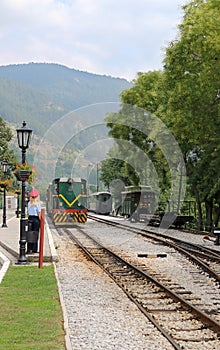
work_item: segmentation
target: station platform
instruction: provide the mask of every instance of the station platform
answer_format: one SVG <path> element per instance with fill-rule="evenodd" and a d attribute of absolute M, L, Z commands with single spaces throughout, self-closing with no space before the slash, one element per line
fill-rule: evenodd
<path fill-rule="evenodd" d="M 19 251 L 20 247 L 19 243 L 20 237 L 20 219 L 15 214 L 15 209 L 7 209 L 7 216 L 6 221 L 7 227 L 2 227 L 2 210 L 0 210 L 0 215 L 1 219 L 0 224 L 0 249 L 7 251 L 10 255 L 14 257 L 14 262 L 19 256 Z M 57 261 L 58 259 L 54 246 L 52 236 L 48 224 L 45 218 L 44 231 L 43 257 L 43 262 L 50 262 Z M 32 254 L 26 254 L 28 262 L 39 262 L 39 253 L 34 253 Z M 39 240 L 38 242 L 38 252 L 39 250 Z"/>

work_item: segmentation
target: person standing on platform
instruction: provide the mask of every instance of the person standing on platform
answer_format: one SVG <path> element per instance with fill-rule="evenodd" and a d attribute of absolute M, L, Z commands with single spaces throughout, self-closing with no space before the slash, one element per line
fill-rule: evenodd
<path fill-rule="evenodd" d="M 40 225 L 41 215 L 41 211 L 40 198 L 39 196 L 40 194 L 38 190 L 35 189 L 30 192 L 30 200 L 28 203 L 28 217 L 29 225 L 31 225 L 31 230 L 33 231 L 37 231 L 38 233 L 37 241 L 34 243 L 27 242 L 27 253 L 37 253 L 38 251 L 38 242 Z"/>

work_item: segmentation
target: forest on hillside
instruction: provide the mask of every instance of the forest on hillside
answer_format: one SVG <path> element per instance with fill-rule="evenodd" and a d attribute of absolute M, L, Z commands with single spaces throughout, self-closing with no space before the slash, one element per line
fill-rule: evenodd
<path fill-rule="evenodd" d="M 25 119 L 27 123 L 31 126 L 36 134 L 43 135 L 46 129 L 52 125 L 57 120 L 67 113 L 80 107 L 96 103 L 120 101 L 120 93 L 132 85 L 124 79 L 116 78 L 109 76 L 98 75 L 80 71 L 56 64 L 42 63 L 32 63 L 28 64 L 21 64 L 5 66 L 0 66 L 0 116 L 8 122 L 18 125 Z"/>

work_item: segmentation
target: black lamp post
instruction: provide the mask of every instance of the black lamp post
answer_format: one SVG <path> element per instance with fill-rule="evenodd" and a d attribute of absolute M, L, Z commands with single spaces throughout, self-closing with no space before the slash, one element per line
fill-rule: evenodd
<path fill-rule="evenodd" d="M 18 264 L 25 264 L 27 263 L 27 259 L 25 255 L 26 242 L 25 221 L 25 183 L 26 179 L 22 178 L 21 180 L 22 182 L 21 203 L 21 209 L 20 230 L 20 238 L 19 242 L 20 248 L 18 262 Z M 30 139 L 32 132 L 32 130 L 27 128 L 26 126 L 26 122 L 24 121 L 21 128 L 16 129 L 17 133 L 18 143 L 19 148 L 21 148 L 22 152 L 22 164 L 25 164 L 26 160 L 26 150 L 29 146 Z"/>
<path fill-rule="evenodd" d="M 16 190 L 15 192 L 17 195 L 17 204 L 16 217 L 19 218 L 19 197 L 21 193 L 21 191 L 20 190 Z"/>
<path fill-rule="evenodd" d="M 99 164 L 97 161 L 97 168 L 96 181 L 97 189 L 96 189 L 98 193 L 99 189 Z"/>
<path fill-rule="evenodd" d="M 180 175 L 178 176 L 180 176 L 179 189 L 178 198 L 177 211 L 177 215 L 178 215 L 180 210 L 181 204 L 180 200 L 181 200 L 182 183 L 183 171 L 183 164 L 181 161 L 180 164 L 178 166 L 178 170 L 180 171 Z"/>
<path fill-rule="evenodd" d="M 93 163 L 89 163 L 87 167 L 87 195 L 89 195 L 90 187 L 89 182 L 90 172 L 89 168 L 93 166 Z"/>
<path fill-rule="evenodd" d="M 3 206 L 3 220 L 2 227 L 7 227 L 6 220 L 6 184 L 4 185 L 4 189 Z M 4 179 L 6 176 L 6 175 L 8 168 L 8 164 L 6 160 L 3 160 L 1 164 L 2 170 L 4 174 Z"/>

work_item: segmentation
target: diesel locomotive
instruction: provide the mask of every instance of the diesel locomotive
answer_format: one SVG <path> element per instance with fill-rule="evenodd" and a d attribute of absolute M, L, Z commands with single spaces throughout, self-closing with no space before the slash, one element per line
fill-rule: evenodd
<path fill-rule="evenodd" d="M 48 214 L 52 219 L 55 224 L 67 223 L 71 223 L 78 222 L 83 223 L 87 221 L 86 195 L 86 180 L 79 178 L 56 178 L 49 185 L 47 192 L 46 209 Z"/>

